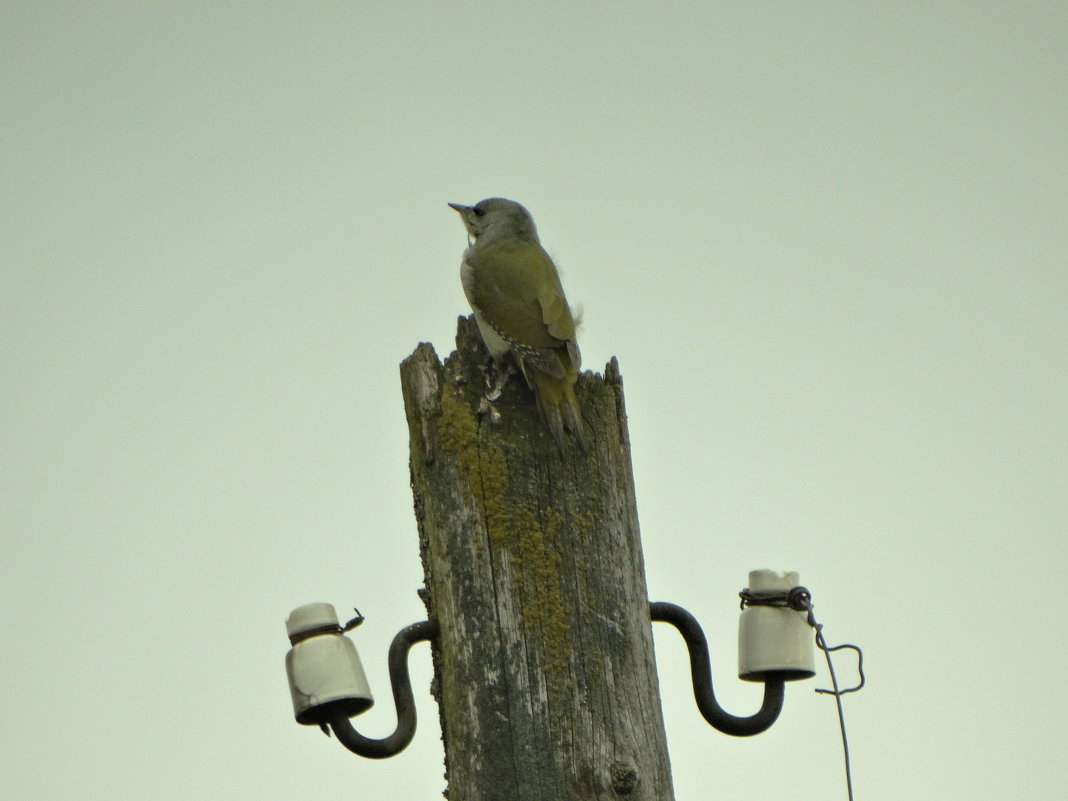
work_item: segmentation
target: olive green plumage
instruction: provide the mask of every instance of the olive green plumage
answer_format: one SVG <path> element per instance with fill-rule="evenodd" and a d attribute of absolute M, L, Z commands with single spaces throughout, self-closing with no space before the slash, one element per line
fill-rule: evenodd
<path fill-rule="evenodd" d="M 538 409 L 562 452 L 567 428 L 586 449 L 585 431 L 574 387 L 581 364 L 573 317 L 554 264 L 540 244 L 532 217 L 522 205 L 502 198 L 490 198 L 473 206 L 449 205 L 461 214 L 471 239 L 461 266 L 461 279 L 486 346 L 496 358 L 512 352 L 529 386 L 534 390 Z"/>

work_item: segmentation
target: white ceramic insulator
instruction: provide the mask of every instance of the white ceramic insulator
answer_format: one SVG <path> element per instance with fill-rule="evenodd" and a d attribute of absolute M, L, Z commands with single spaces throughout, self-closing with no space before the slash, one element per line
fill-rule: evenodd
<path fill-rule="evenodd" d="M 747 607 L 742 611 L 739 623 L 739 678 L 750 681 L 763 681 L 774 673 L 786 680 L 798 680 L 812 677 L 815 673 L 813 642 L 814 631 L 807 621 L 807 613 L 786 607 L 757 605 Z M 795 571 L 780 572 L 769 570 L 754 570 L 749 573 L 749 589 L 755 593 L 787 591 L 799 585 L 799 574 Z"/>
<path fill-rule="evenodd" d="M 373 703 L 373 698 L 354 644 L 337 629 L 338 621 L 333 605 L 325 603 L 313 603 L 294 609 L 287 621 L 287 630 L 290 636 L 333 626 L 334 630 L 311 636 L 298 642 L 287 653 L 286 664 L 295 717 L 298 723 L 309 725 L 322 723 L 338 710 L 351 717 L 368 709 Z"/>

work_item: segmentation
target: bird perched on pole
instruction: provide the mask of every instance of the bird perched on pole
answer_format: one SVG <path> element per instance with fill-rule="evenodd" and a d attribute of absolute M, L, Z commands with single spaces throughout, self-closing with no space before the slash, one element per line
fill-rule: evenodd
<path fill-rule="evenodd" d="M 587 446 L 580 408 L 574 390 L 581 361 L 572 312 L 567 301 L 555 265 L 541 245 L 531 215 L 521 204 L 504 198 L 489 198 L 471 206 L 447 204 L 461 215 L 469 235 L 469 245 L 464 254 L 460 271 L 463 287 L 485 344 L 498 363 L 510 352 L 535 395 L 539 410 L 560 450 L 564 452 L 565 428 L 573 434 L 585 451 Z"/>

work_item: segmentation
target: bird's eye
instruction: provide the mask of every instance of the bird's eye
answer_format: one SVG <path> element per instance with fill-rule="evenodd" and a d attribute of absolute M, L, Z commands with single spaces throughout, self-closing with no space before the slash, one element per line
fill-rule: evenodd
<path fill-rule="evenodd" d="M 480 218 L 484 216 L 487 210 L 479 206 L 475 206 L 472 210 L 475 216 Z"/>

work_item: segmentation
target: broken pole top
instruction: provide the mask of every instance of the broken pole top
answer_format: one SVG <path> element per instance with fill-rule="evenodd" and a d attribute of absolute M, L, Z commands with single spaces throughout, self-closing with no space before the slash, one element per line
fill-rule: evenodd
<path fill-rule="evenodd" d="M 423 343 L 400 366 L 410 438 L 410 470 L 425 575 L 428 615 L 441 626 L 433 651 L 450 801 L 605 801 L 624 797 L 638 801 L 672 801 L 673 795 L 657 682 L 621 378 L 614 358 L 603 374 L 581 373 L 576 388 L 589 442 L 587 453 L 570 437 L 561 452 L 537 412 L 533 396 L 520 375 L 514 375 L 490 410 L 485 405 L 488 357 L 473 318 L 459 318 L 456 350 L 442 364 L 431 345 Z"/>

